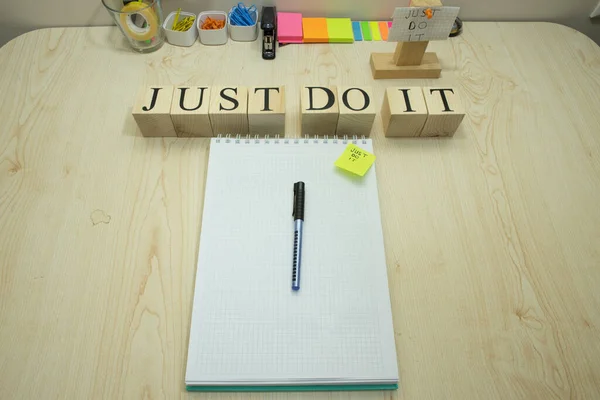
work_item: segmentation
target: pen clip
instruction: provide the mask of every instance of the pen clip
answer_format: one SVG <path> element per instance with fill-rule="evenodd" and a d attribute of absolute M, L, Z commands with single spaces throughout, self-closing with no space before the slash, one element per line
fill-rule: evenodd
<path fill-rule="evenodd" d="M 292 215 L 292 217 L 295 217 L 296 201 L 296 189 L 294 186 L 293 206 Z"/>

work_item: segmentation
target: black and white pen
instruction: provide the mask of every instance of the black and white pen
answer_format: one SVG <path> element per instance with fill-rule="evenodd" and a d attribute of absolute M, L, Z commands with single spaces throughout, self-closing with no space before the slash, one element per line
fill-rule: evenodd
<path fill-rule="evenodd" d="M 302 238 L 304 217 L 305 195 L 305 186 L 304 182 L 295 182 L 293 192 L 294 192 L 293 211 L 292 215 L 294 219 L 294 241 L 293 256 L 292 279 L 292 290 L 297 291 L 300 289 L 300 270 L 301 262 Z"/>

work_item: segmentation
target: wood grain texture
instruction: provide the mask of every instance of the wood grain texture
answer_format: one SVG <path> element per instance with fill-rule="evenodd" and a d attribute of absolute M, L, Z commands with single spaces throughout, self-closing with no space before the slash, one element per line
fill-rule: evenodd
<path fill-rule="evenodd" d="M 419 65 L 422 63 L 425 52 L 430 41 L 421 41 L 419 42 L 398 42 L 395 49 L 393 57 L 394 64 L 398 66 Z"/>
<path fill-rule="evenodd" d="M 300 136 L 300 90 L 303 85 L 372 85 L 378 110 L 386 87 L 399 85 L 397 81 L 372 81 L 368 62 L 371 52 L 393 52 L 393 42 L 288 46 L 278 49 L 276 61 L 261 61 L 256 44 L 229 41 L 225 46 L 164 47 L 154 54 L 138 55 L 126 49 L 117 28 L 44 29 L 21 36 L 0 49 L 0 328 L 0 399 L 117 399 L 158 398 L 263 399 L 595 399 L 600 398 L 600 118 L 600 48 L 589 39 L 572 29 L 549 23 L 466 23 L 462 36 L 429 45 L 444 67 L 441 79 L 410 81 L 411 86 L 449 85 L 461 90 L 466 116 L 452 139 L 385 139 L 379 117 L 372 129 L 400 378 L 399 391 L 367 393 L 187 394 L 183 385 L 209 143 L 205 138 L 142 138 L 131 115 L 136 90 L 145 84 L 214 86 L 232 84 L 232 77 L 249 86 L 287 86 L 287 136 Z"/>

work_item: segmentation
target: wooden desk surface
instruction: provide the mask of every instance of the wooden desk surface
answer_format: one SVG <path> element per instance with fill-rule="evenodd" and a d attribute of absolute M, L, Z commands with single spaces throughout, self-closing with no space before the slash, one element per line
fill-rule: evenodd
<path fill-rule="evenodd" d="M 140 137 L 130 111 L 138 86 L 153 83 L 287 85 L 287 136 L 298 134 L 299 91 L 302 84 L 368 84 L 374 87 L 378 110 L 386 86 L 403 85 L 452 84 L 462 89 L 468 114 L 454 139 L 385 139 L 378 115 L 373 131 L 400 379 L 399 392 L 278 394 L 271 397 L 326 399 L 418 399 L 599 398 L 600 384 L 600 48 L 582 34 L 559 25 L 543 23 L 466 23 L 462 37 L 431 44 L 445 67 L 440 81 L 372 81 L 369 68 L 370 51 L 392 51 L 394 43 L 359 43 L 352 45 L 292 45 L 278 49 L 276 62 L 261 61 L 258 43 L 230 43 L 225 47 L 176 48 L 166 44 L 157 54 L 137 55 L 122 47 L 117 28 L 81 28 L 41 30 L 21 36 L 0 50 L 0 398 L 114 399 L 200 397 L 242 399 L 264 397 L 260 394 L 187 394 L 183 387 L 209 139 L 148 139 Z"/>

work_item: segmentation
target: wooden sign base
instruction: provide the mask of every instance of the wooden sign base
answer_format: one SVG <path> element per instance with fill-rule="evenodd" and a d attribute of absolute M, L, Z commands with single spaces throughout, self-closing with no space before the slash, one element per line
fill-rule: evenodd
<path fill-rule="evenodd" d="M 432 52 L 425 52 L 428 42 L 398 42 L 395 53 L 372 53 L 370 61 L 373 77 L 375 79 L 412 79 L 439 78 L 441 74 L 441 67 L 436 53 Z"/>
<path fill-rule="evenodd" d="M 435 52 L 426 52 L 423 57 L 420 65 L 396 65 L 393 53 L 372 53 L 370 61 L 372 73 L 374 79 L 432 79 L 439 78 L 441 74 L 441 67 Z"/>

